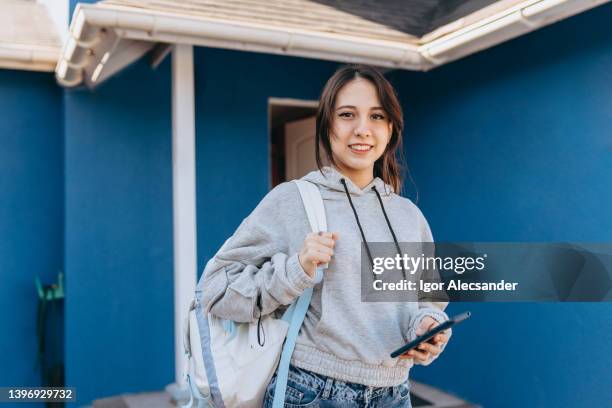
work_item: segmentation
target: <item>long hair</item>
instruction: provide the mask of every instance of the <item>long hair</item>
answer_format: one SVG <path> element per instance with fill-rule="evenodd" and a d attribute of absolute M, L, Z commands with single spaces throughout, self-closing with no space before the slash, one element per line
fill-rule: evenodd
<path fill-rule="evenodd" d="M 375 86 L 380 101 L 392 125 L 392 132 L 391 137 L 382 156 L 374 164 L 374 177 L 379 177 L 387 184 L 391 185 L 396 193 L 400 194 L 402 188 L 404 163 L 402 144 L 403 120 L 403 113 L 394 88 L 382 74 L 373 67 L 362 65 L 346 65 L 339 68 L 327 82 L 321 93 L 316 119 L 316 140 L 315 147 L 317 167 L 322 171 L 323 163 L 322 153 L 330 164 L 336 165 L 333 157 L 330 139 L 330 131 L 334 117 L 336 99 L 339 91 L 349 82 L 360 77 L 369 81 Z"/>

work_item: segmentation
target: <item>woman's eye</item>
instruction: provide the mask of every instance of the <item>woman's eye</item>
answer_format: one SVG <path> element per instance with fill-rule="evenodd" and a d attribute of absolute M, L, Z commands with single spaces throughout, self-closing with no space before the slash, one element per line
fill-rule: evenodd
<path fill-rule="evenodd" d="M 341 117 L 348 118 L 352 117 L 353 114 L 350 112 L 343 112 L 338 115 Z"/>
<path fill-rule="evenodd" d="M 380 114 L 376 114 L 372 115 L 372 118 L 376 120 L 383 120 L 385 119 L 384 115 Z"/>

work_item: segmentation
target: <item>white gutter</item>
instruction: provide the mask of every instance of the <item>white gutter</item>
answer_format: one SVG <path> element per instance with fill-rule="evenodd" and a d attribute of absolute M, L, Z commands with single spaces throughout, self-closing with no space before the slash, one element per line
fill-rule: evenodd
<path fill-rule="evenodd" d="M 217 21 L 189 15 L 175 15 L 143 9 L 95 4 L 78 4 L 70 28 L 70 37 L 66 42 L 56 69 L 56 77 L 61 85 L 76 86 L 83 82 L 92 87 L 148 52 L 155 43 L 185 44 L 304 57 L 333 61 L 361 63 L 391 68 L 424 71 L 485 49 L 611 0 L 527 0 L 463 27 L 460 20 L 450 24 L 460 28 L 418 46 L 410 43 L 360 38 L 329 33 L 271 27 L 228 21 Z"/>
<path fill-rule="evenodd" d="M 54 72 L 60 54 L 60 49 L 52 47 L 42 47 L 38 46 L 0 43 L 0 68 L 49 72 Z"/>
<path fill-rule="evenodd" d="M 90 75 L 96 70 L 103 72 L 106 63 L 103 59 L 110 47 L 117 46 L 123 39 L 143 44 L 165 43 L 185 44 L 313 58 L 327 60 L 362 63 L 397 68 L 417 70 L 428 64 L 419 54 L 415 45 L 379 40 L 373 40 L 300 30 L 285 30 L 277 28 L 216 21 L 190 16 L 178 16 L 144 10 L 91 4 L 78 4 L 70 28 L 70 37 L 66 43 L 56 70 L 56 78 L 63 86 L 75 86 L 85 82 L 92 86 L 98 81 Z M 106 41 L 106 46 L 100 47 Z"/>
<path fill-rule="evenodd" d="M 602 4 L 606 3 L 611 0 L 527 0 L 453 32 L 423 44 L 419 49 L 422 56 L 434 66 L 442 65 L 517 37 Z"/>

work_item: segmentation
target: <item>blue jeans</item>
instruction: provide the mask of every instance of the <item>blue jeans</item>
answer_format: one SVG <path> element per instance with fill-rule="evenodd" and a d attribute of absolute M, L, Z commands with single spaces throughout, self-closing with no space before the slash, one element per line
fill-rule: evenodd
<path fill-rule="evenodd" d="M 410 393 L 410 388 L 408 380 L 396 387 L 371 387 L 359 384 L 344 382 L 295 367 L 291 365 L 289 371 L 284 407 L 290 408 L 307 407 L 336 407 L 349 408 L 358 407 L 411 408 Z M 276 372 L 267 387 L 264 403 L 264 408 L 271 408 L 273 400 L 277 377 Z"/>

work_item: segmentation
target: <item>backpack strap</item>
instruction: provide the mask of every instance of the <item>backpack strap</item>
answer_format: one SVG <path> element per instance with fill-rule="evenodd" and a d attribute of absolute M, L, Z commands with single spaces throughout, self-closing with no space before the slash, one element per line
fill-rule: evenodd
<path fill-rule="evenodd" d="M 326 231 L 327 227 L 324 205 L 322 199 L 319 189 L 315 184 L 302 180 L 294 180 L 294 182 L 297 186 L 301 196 L 311 228 L 312 232 Z"/>
<path fill-rule="evenodd" d="M 312 295 L 313 288 L 307 288 L 299 298 L 288 309 L 283 317 L 285 319 L 290 318 L 290 323 L 286 339 L 283 348 L 278 369 L 272 408 L 282 408 L 284 404 L 290 360 L 295 346 L 295 343 L 310 303 Z M 312 232 L 327 231 L 327 226 L 324 205 L 318 188 L 315 184 L 302 180 L 294 180 L 298 187 L 311 228 Z M 315 283 L 321 282 L 323 276 L 323 269 L 327 268 L 327 264 L 317 266 L 317 272 L 315 278 Z"/>

